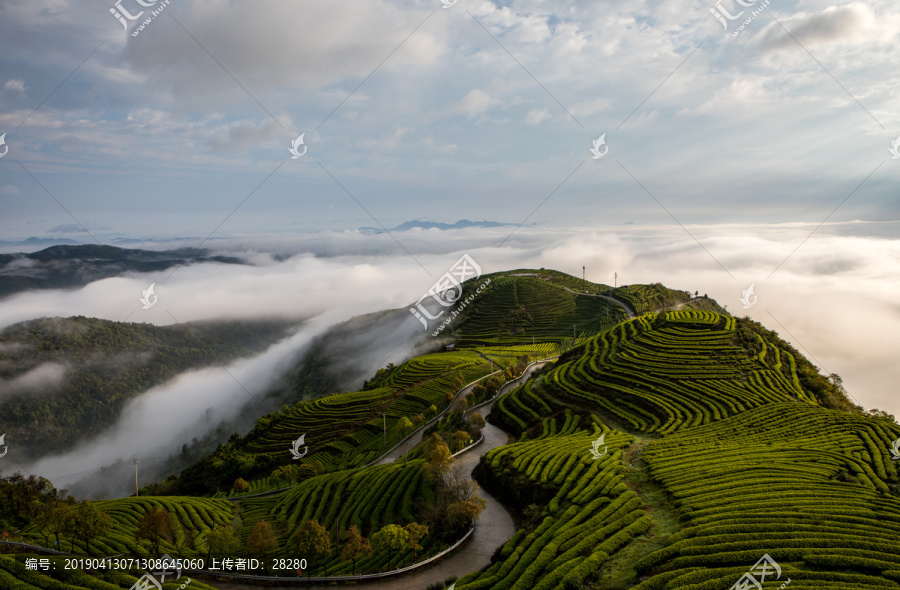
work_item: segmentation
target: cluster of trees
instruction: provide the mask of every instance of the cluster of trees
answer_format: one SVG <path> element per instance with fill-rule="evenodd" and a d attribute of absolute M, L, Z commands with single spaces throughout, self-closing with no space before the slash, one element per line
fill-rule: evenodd
<path fill-rule="evenodd" d="M 191 548 L 193 541 L 192 531 L 178 522 L 174 515 L 158 506 L 154 506 L 139 519 L 135 536 L 135 541 L 149 540 L 151 545 L 151 555 L 155 557 L 160 556 L 160 545 L 163 539 L 174 545 L 178 554 L 183 554 L 185 550 Z"/>
<path fill-rule="evenodd" d="M 6 478 L 0 477 L 0 530 L 8 536 L 29 525 L 33 525 L 36 531 L 44 537 L 45 546 L 50 547 L 50 539 L 55 537 L 55 545 L 62 551 L 62 535 L 67 535 L 72 542 L 71 551 L 75 539 L 82 540 L 89 549 L 91 540 L 108 533 L 112 525 L 112 520 L 89 501 L 78 502 L 74 497 L 69 496 L 67 490 L 58 490 L 45 478 L 32 475 L 26 478 L 18 472 Z"/>
<path fill-rule="evenodd" d="M 288 464 L 274 469 L 270 474 L 269 479 L 285 485 L 291 485 L 295 482 L 299 484 L 307 479 L 321 474 L 325 472 L 325 468 L 320 461 L 316 461 L 299 465 Z M 239 476 L 234 482 L 232 490 L 239 493 L 243 493 L 249 491 L 249 483 Z"/>
<path fill-rule="evenodd" d="M 395 366 L 392 362 L 385 367 L 377 370 L 375 375 L 370 380 L 365 380 L 362 389 L 365 391 L 381 387 L 385 381 L 389 378 Z"/>
<path fill-rule="evenodd" d="M 516 356 L 516 361 L 507 360 L 501 362 L 500 367 L 502 371 L 475 386 L 465 399 L 467 407 L 471 407 L 488 399 L 496 395 L 503 383 L 521 376 L 525 369 L 532 361 L 531 355 L 526 354 Z"/>
<path fill-rule="evenodd" d="M 340 561 L 351 562 L 351 573 L 357 573 L 357 560 L 372 557 L 375 551 L 388 553 L 388 564 L 393 561 L 395 552 L 410 549 L 414 560 L 423 547 L 420 543 L 428 533 L 428 527 L 414 522 L 404 526 L 390 524 L 373 533 L 370 539 L 364 536 L 356 525 L 351 525 L 342 537 L 333 542 L 331 534 L 316 520 L 307 520 L 298 526 L 286 540 L 284 549 L 288 554 L 307 560 L 309 572 L 321 566 L 328 577 L 328 563 L 337 550 Z M 248 537 L 247 554 L 261 559 L 264 564 L 268 563 L 268 558 L 282 550 L 273 526 L 264 520 L 259 520 Z M 231 527 L 215 527 L 210 536 L 211 557 L 234 555 L 240 544 Z"/>
<path fill-rule="evenodd" d="M 437 539 L 448 542 L 460 536 L 487 506 L 486 501 L 477 495 L 478 484 L 469 477 L 462 465 L 454 463 L 450 447 L 441 435 L 436 432 L 425 442 L 424 448 L 427 460 L 423 465 L 430 475 L 435 491 L 434 501 L 429 503 L 420 503 L 418 507 L 419 519 L 427 525 Z"/>

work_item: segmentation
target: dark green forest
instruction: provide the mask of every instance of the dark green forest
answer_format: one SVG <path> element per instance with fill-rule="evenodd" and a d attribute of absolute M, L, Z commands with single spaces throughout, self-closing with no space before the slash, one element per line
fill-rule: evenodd
<path fill-rule="evenodd" d="M 48 318 L 15 324 L 0 332 L 0 411 L 8 440 L 15 440 L 17 447 L 34 456 L 66 451 L 79 441 L 100 433 L 114 423 L 126 403 L 152 387 L 166 382 L 184 371 L 222 364 L 240 357 L 256 354 L 287 334 L 290 326 L 285 321 L 223 322 L 199 322 L 161 327 L 143 323 L 124 323 L 77 316 L 68 318 Z M 29 373 L 56 376 L 48 379 L 22 379 Z"/>

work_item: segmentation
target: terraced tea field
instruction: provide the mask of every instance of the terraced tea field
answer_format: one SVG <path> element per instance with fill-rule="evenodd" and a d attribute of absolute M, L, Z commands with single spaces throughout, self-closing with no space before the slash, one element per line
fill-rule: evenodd
<path fill-rule="evenodd" d="M 357 526 L 364 536 L 369 536 L 386 524 L 405 525 L 416 521 L 413 509 L 416 502 L 434 502 L 434 492 L 421 460 L 404 463 L 395 463 L 367 468 L 351 469 L 315 477 L 276 497 L 243 499 L 240 503 L 244 526 L 241 532 L 242 539 L 246 539 L 258 521 L 264 520 L 270 523 L 287 523 L 283 530 L 278 529 L 278 545 L 284 549 L 290 545 L 288 537 L 302 522 L 313 519 L 336 536 L 339 530 L 342 534 L 351 526 Z M 358 572 L 386 571 L 402 563 L 409 563 L 413 557 L 412 550 L 395 552 L 390 563 L 388 551 L 374 552 L 372 556 L 357 562 L 355 572 L 351 572 L 352 564 L 341 560 L 339 552 L 323 562 L 309 561 L 309 575 L 324 575 L 327 566 L 328 575 L 347 575 Z M 432 536 L 428 535 L 420 543 L 423 548 L 419 553 L 426 555 L 438 549 Z"/>
<path fill-rule="evenodd" d="M 636 589 L 651 590 L 731 586 L 765 552 L 778 562 L 792 581 L 791 587 L 864 588 L 898 587 L 900 580 L 900 504 L 897 462 L 890 460 L 887 442 L 900 438 L 899 426 L 791 401 L 770 404 L 712 424 L 688 429 L 649 443 L 642 453 L 652 475 L 672 494 L 684 521 L 684 528 L 669 538 L 667 546 L 637 563 L 637 571 L 654 574 Z"/>
<path fill-rule="evenodd" d="M 469 574 L 456 581 L 458 590 L 521 589 L 551 590 L 558 587 L 579 587 L 585 579 L 593 575 L 611 556 L 650 529 L 652 522 L 641 508 L 642 500 L 625 486 L 621 462 L 623 448 L 632 442 L 632 437 L 608 429 L 594 417 L 586 420 L 566 411 L 558 420 L 546 419 L 541 434 L 532 439 L 496 449 L 484 456 L 478 477 L 492 493 L 513 499 L 517 506 L 533 506 L 540 509 L 532 519 L 538 524 L 532 528 L 520 530 L 501 550 L 502 559 L 483 572 Z M 604 456 L 596 460 L 590 451 L 593 440 L 605 434 Z"/>
<path fill-rule="evenodd" d="M 573 361 L 564 363 L 548 377 L 548 395 L 592 403 L 600 412 L 628 428 L 643 432 L 669 433 L 682 428 L 701 425 L 765 404 L 793 400 L 803 403 L 815 403 L 800 386 L 793 356 L 771 344 L 755 359 L 749 357 L 744 349 L 735 345 L 734 318 L 704 311 L 665 311 L 665 322 L 659 325 L 657 316 L 648 314 L 622 323 L 587 342 L 582 348 L 566 356 Z"/>
<path fill-rule="evenodd" d="M 410 576 L 357 584 L 358 590 L 425 590 L 408 582 L 428 578 L 431 590 L 455 584 L 455 590 L 710 590 L 758 587 L 744 576 L 764 554 L 779 564 L 781 575 L 758 583 L 764 590 L 822 588 L 900 588 L 900 462 L 891 460 L 891 442 L 900 439 L 900 425 L 886 417 L 866 416 L 790 345 L 755 323 L 705 309 L 654 312 L 626 320 L 621 307 L 565 290 L 602 288 L 548 270 L 498 273 L 480 302 L 459 319 L 457 352 L 423 355 L 377 375 L 366 390 L 323 397 L 265 417 L 251 434 L 225 446 L 208 465 L 288 463 L 290 443 L 305 432 L 309 453 L 302 463 L 319 462 L 327 471 L 276 495 L 230 501 L 188 497 L 133 498 L 95 503 L 115 524 L 114 531 L 91 542 L 91 554 L 148 554 L 148 543 L 133 540 L 138 518 L 154 505 L 161 506 L 194 534 L 183 550 L 164 540 L 162 549 L 186 557 L 207 552 L 210 529 L 239 519 L 239 555 L 246 555 L 251 533 L 261 521 L 271 525 L 276 551 L 289 555 L 300 523 L 316 519 L 328 532 L 336 551 L 311 560 L 306 574 L 331 576 L 394 569 L 442 550 L 446 542 L 429 532 L 416 551 L 401 543 L 395 551 L 379 549 L 351 564 L 336 548 L 352 526 L 368 537 L 387 525 L 408 526 L 445 490 L 441 479 L 430 479 L 422 449 L 410 453 L 411 460 L 363 468 L 385 450 L 385 420 L 388 448 L 400 441 L 399 420 L 444 409 L 460 385 L 486 375 L 491 365 L 480 354 L 511 360 L 521 354 L 562 355 L 493 403 L 483 432 L 493 440 L 473 473 L 486 491 L 506 505 L 504 532 L 517 525 L 510 539 L 497 538 L 472 567 L 457 553 Z M 8 556 L 0 555 L 0 582 L 13 590 L 128 589 L 135 575 L 26 572 Z M 631 285 L 618 294 L 639 310 L 652 311 L 690 296 L 654 285 Z M 278 481 L 252 480 L 247 493 L 275 488 Z M 64 546 L 85 552 L 83 542 L 64 534 Z M 232 590 L 244 587 L 209 579 L 209 586 Z M 32 540 L 41 539 L 35 528 L 26 530 Z"/>
<path fill-rule="evenodd" d="M 459 351 L 418 356 L 394 368 L 376 389 L 330 395 L 297 405 L 285 412 L 279 412 L 261 419 L 264 428 L 257 428 L 235 446 L 235 460 L 251 465 L 261 463 L 273 466 L 291 464 L 292 442 L 305 433 L 304 443 L 309 448 L 304 462 L 344 468 L 358 467 L 370 463 L 399 442 L 405 434 L 396 427 L 402 418 L 411 419 L 416 416 L 430 417 L 429 407 L 434 406 L 439 413 L 449 405 L 447 394 L 456 394 L 458 380 L 468 383 L 489 374 L 491 363 L 473 351 Z M 244 495 L 284 486 L 287 482 L 257 477 L 250 482 L 250 488 Z M 233 497 L 241 494 L 231 490 L 215 495 Z"/>
<path fill-rule="evenodd" d="M 554 346 L 552 350 L 566 349 L 572 345 L 573 330 L 575 326 L 575 338 L 589 337 L 625 318 L 625 313 L 619 305 L 598 297 L 581 296 L 566 290 L 565 285 L 531 276 L 506 276 L 493 274 L 491 283 L 451 326 L 455 333 L 460 346 L 522 345 L 534 341 Z"/>

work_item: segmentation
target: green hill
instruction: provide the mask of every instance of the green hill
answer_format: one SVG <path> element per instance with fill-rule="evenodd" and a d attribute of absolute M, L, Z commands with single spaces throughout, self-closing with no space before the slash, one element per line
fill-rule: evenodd
<path fill-rule="evenodd" d="M 443 334 L 458 345 L 454 352 L 422 355 L 373 374 L 361 391 L 334 394 L 296 404 L 259 419 L 253 432 L 233 438 L 170 482 L 171 491 L 228 494 L 236 476 L 250 481 L 246 493 L 288 485 L 288 480 L 266 478 L 271 469 L 291 464 L 290 443 L 304 433 L 308 450 L 300 483 L 273 495 L 235 499 L 144 497 L 93 503 L 116 521 L 119 532 L 102 534 L 89 545 L 92 555 L 148 551 L 147 543 L 131 540 L 137 516 L 156 503 L 194 533 L 184 556 L 208 554 L 212 529 L 234 522 L 241 556 L 250 555 L 251 537 L 271 524 L 273 547 L 286 552 L 302 522 L 315 518 L 335 549 L 309 565 L 316 575 L 386 570 L 436 552 L 456 537 L 440 529 L 441 516 L 426 507 L 446 501 L 444 486 L 424 470 L 429 448 L 410 450 L 408 461 L 364 468 L 404 436 L 397 427 L 403 420 L 443 409 L 460 384 L 488 374 L 489 359 L 512 359 L 525 352 L 560 355 L 523 384 L 497 400 L 487 420 L 509 433 L 509 443 L 483 452 L 474 477 L 513 514 L 517 530 L 482 571 L 456 571 L 455 590 L 577 590 L 581 589 L 710 590 L 731 587 L 741 579 L 747 588 L 758 587 L 745 576 L 765 555 L 781 569 L 758 583 L 766 590 L 781 588 L 789 579 L 791 588 L 900 588 L 900 471 L 888 452 L 900 429 L 893 417 L 851 404 L 837 377 L 825 377 L 793 347 L 756 322 L 720 313 L 714 301 L 655 285 L 633 285 L 617 290 L 544 269 L 500 272 Z M 2 555 L 0 577 L 22 589 L 126 588 L 135 578 L 99 572 L 74 581 L 63 574 L 26 572 Z M 339 551 L 352 525 L 370 539 L 385 527 L 407 527 L 426 521 L 430 528 L 417 549 L 400 543 L 397 550 L 378 549 L 353 563 Z M 23 515 L 52 495 L 52 490 L 8 482 L 0 486 L 6 512 L 0 512 L 0 526 L 19 527 L 31 542 L 45 542 L 46 531 Z M 606 291 L 631 309 L 650 311 L 628 320 L 621 306 L 602 297 Z M 63 546 L 87 551 L 76 536 L 65 534 Z M 177 539 L 163 548 L 179 550 Z"/>

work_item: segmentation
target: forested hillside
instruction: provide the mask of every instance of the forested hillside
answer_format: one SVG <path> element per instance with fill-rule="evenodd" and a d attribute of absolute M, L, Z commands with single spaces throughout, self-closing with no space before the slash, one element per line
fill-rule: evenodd
<path fill-rule="evenodd" d="M 223 363 L 259 352 L 286 335 L 290 326 L 283 321 L 257 322 L 198 322 L 160 327 L 149 324 L 124 323 L 77 316 L 68 318 L 49 318 L 15 324 L 0 332 L 0 411 L 4 432 L 16 442 L 17 450 L 36 457 L 71 449 L 77 443 L 102 432 L 115 422 L 125 404 L 152 387 L 164 383 L 184 371 Z"/>

